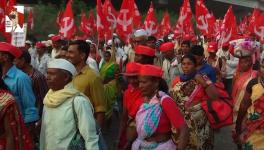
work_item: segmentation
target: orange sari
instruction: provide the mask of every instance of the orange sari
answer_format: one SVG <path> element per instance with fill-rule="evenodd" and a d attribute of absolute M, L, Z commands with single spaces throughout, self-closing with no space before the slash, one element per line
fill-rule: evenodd
<path fill-rule="evenodd" d="M 0 148 L 5 150 L 6 148 L 6 140 L 4 128 L 4 121 L 6 118 L 9 122 L 8 123 L 14 140 L 13 142 L 14 150 L 32 150 L 34 149 L 33 144 L 28 131 L 26 127 L 22 118 L 22 116 L 16 103 L 15 99 L 9 92 L 4 90 L 0 90 Z"/>

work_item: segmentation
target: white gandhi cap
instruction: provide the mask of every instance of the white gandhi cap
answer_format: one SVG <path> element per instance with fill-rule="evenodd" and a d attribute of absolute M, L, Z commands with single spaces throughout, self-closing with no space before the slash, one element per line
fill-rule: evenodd
<path fill-rule="evenodd" d="M 140 30 L 136 30 L 134 33 L 134 37 L 138 37 L 147 36 L 147 32 L 143 29 L 138 29 Z"/>
<path fill-rule="evenodd" d="M 69 72 L 74 76 L 77 72 L 75 66 L 71 63 L 68 61 L 64 59 L 55 59 L 51 60 L 48 64 L 48 68 L 60 69 L 65 70 Z"/>

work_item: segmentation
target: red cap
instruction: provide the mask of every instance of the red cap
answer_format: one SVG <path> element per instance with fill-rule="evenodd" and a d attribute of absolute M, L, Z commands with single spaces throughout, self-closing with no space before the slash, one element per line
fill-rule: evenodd
<path fill-rule="evenodd" d="M 57 35 L 51 37 L 52 42 L 55 42 L 61 40 L 61 36 Z"/>
<path fill-rule="evenodd" d="M 174 50 L 174 43 L 170 42 L 165 42 L 167 43 L 163 43 L 160 47 L 161 48 L 159 48 L 161 52 L 166 52 L 167 51 Z"/>
<path fill-rule="evenodd" d="M 144 76 L 151 76 L 158 77 L 162 78 L 163 74 L 163 71 L 160 67 L 152 65 L 141 65 L 139 73 L 139 75 Z"/>
<path fill-rule="evenodd" d="M 36 48 L 40 48 L 45 47 L 45 44 L 41 42 L 37 42 L 36 44 Z"/>
<path fill-rule="evenodd" d="M 4 42 L 0 42 L 0 52 L 7 52 L 14 56 L 15 58 L 19 58 L 22 54 L 22 51 L 18 48 L 8 43 Z"/>
<path fill-rule="evenodd" d="M 155 56 L 155 50 L 147 46 L 139 45 L 135 47 L 135 53 L 138 54 L 145 55 L 153 57 Z"/>
<path fill-rule="evenodd" d="M 217 42 L 210 42 L 208 43 L 208 47 L 207 51 L 210 52 L 217 52 Z"/>
<path fill-rule="evenodd" d="M 133 62 L 129 62 L 126 66 L 126 72 L 121 74 L 124 74 L 122 75 L 129 76 L 137 76 L 138 75 L 140 70 L 141 64 Z"/>

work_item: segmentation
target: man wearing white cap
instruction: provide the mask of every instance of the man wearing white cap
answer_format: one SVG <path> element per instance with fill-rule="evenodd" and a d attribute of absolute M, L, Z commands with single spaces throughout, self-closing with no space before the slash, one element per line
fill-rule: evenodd
<path fill-rule="evenodd" d="M 134 48 L 135 46 L 140 45 L 145 45 L 148 37 L 147 34 L 147 32 L 143 29 L 138 29 L 140 30 L 136 30 L 134 33 L 132 40 L 131 47 L 126 48 L 125 51 L 127 53 L 129 62 L 133 62 L 134 60 L 135 55 Z"/>
<path fill-rule="evenodd" d="M 42 120 L 42 125 L 40 139 L 40 150 L 64 150 L 69 149 L 70 143 L 74 139 L 76 134 L 79 134 L 84 140 L 86 150 L 98 150 L 98 136 L 96 132 L 96 126 L 95 121 L 93 115 L 93 108 L 91 104 L 89 99 L 73 87 L 72 80 L 73 77 L 77 72 L 73 64 L 68 61 L 64 59 L 53 59 L 48 65 L 48 69 L 47 82 L 50 89 L 44 99 L 44 106 Z"/>

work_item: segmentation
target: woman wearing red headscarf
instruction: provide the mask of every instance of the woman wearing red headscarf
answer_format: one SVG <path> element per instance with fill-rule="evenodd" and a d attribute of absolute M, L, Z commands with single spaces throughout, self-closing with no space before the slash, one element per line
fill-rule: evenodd
<path fill-rule="evenodd" d="M 132 149 L 133 150 L 147 149 L 152 150 L 162 150 L 166 149 L 171 150 L 176 149 L 176 148 L 181 150 L 185 149 L 188 139 L 188 130 L 183 116 L 180 112 L 176 104 L 171 97 L 166 94 L 167 91 L 163 91 L 164 86 L 161 83 L 162 78 L 163 72 L 161 68 L 156 66 L 150 65 L 141 65 L 139 73 L 139 86 L 141 93 L 143 97 L 143 103 L 140 107 L 136 115 L 136 127 L 138 138 L 133 142 Z M 172 127 L 178 130 L 179 136 L 178 138 L 180 139 L 176 146 L 172 139 L 172 134 L 171 129 Z"/>
<path fill-rule="evenodd" d="M 129 84 L 127 89 L 125 90 L 123 98 L 123 113 L 121 122 L 120 135 L 118 147 L 119 150 L 127 149 L 131 149 L 132 142 L 136 139 L 137 135 L 135 125 L 135 117 L 138 110 L 140 106 L 143 102 L 143 99 L 141 95 L 141 92 L 139 88 L 138 73 L 139 75 L 140 64 L 132 62 L 129 62 L 126 66 L 126 72 L 122 74 L 127 77 Z"/>

